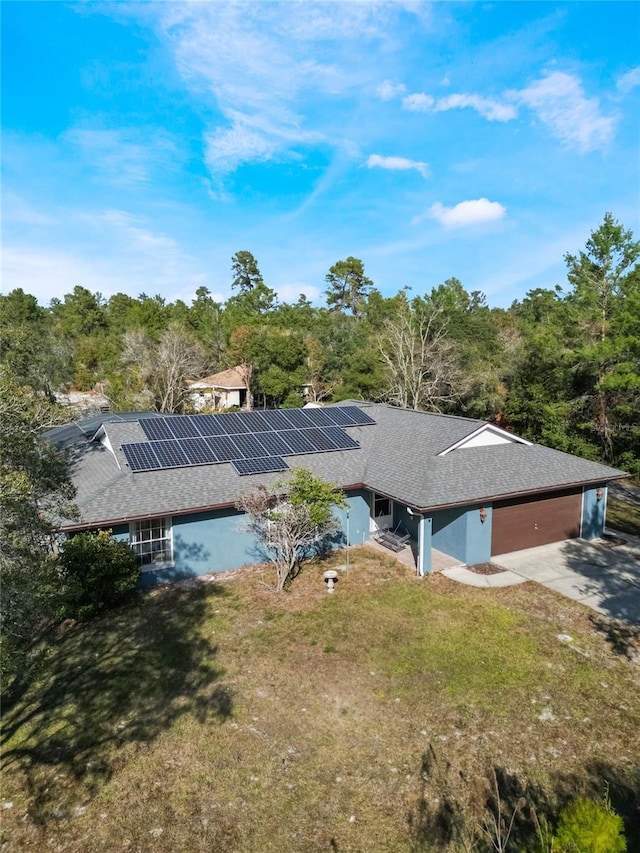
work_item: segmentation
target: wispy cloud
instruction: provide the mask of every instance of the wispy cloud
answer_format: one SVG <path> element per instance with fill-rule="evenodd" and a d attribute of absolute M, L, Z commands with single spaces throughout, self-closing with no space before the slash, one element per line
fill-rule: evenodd
<path fill-rule="evenodd" d="M 456 109 L 471 108 L 490 121 L 506 122 L 516 118 L 517 110 L 511 105 L 474 94 L 459 93 L 450 95 L 437 100 L 433 112 L 441 112 Z"/>
<path fill-rule="evenodd" d="M 599 100 L 595 97 L 587 98 L 581 81 L 577 76 L 563 72 L 550 72 L 523 89 L 515 89 L 505 92 L 503 101 L 473 93 L 456 93 L 439 98 L 427 93 L 412 93 L 402 97 L 402 105 L 405 110 L 413 112 L 438 113 L 459 109 L 470 108 L 489 121 L 508 122 L 518 117 L 518 107 L 532 110 L 553 135 L 569 147 L 575 147 L 582 151 L 590 151 L 603 147 L 610 142 L 615 133 L 616 118 L 602 114 Z M 617 89 L 625 94 L 640 84 L 640 68 L 636 68 L 619 78 L 617 82 Z"/>
<path fill-rule="evenodd" d="M 397 156 L 383 156 L 376 154 L 371 154 L 365 163 L 369 169 L 377 167 L 387 170 L 396 171 L 401 171 L 416 170 L 426 179 L 429 174 L 429 167 L 427 163 L 413 160 Z"/>
<path fill-rule="evenodd" d="M 568 147 L 576 147 L 582 151 L 590 151 L 606 146 L 613 138 L 615 131 L 615 119 L 602 114 L 598 98 L 587 98 L 581 81 L 574 75 L 563 72 L 549 72 L 526 88 L 518 91 L 512 91 L 508 94 L 515 102 L 523 105 L 534 111 L 542 123 L 546 125 L 554 136 L 559 139 Z"/>
<path fill-rule="evenodd" d="M 181 157 L 170 135 L 153 127 L 147 134 L 142 128 L 99 129 L 75 127 L 64 133 L 62 139 L 75 150 L 76 156 L 80 155 L 83 161 L 109 180 L 111 184 L 130 185 L 149 183 L 152 179 L 154 171 L 160 167 L 164 172 Z"/>
<path fill-rule="evenodd" d="M 405 110 L 417 112 L 444 112 L 456 109 L 472 108 L 487 120 L 505 122 L 513 119 L 517 116 L 517 111 L 512 104 L 507 104 L 472 93 L 458 93 L 449 95 L 442 98 L 436 98 L 429 94 L 423 93 L 414 93 L 404 97 L 401 102 Z"/>
<path fill-rule="evenodd" d="M 376 88 L 376 94 L 379 99 L 383 101 L 389 101 L 402 94 L 406 91 L 406 87 L 403 83 L 395 84 L 388 80 L 386 80 Z"/>
<path fill-rule="evenodd" d="M 506 209 L 501 203 L 489 201 L 486 197 L 475 200 L 466 200 L 451 207 L 446 207 L 439 202 L 434 203 L 427 212 L 428 217 L 436 220 L 448 228 L 457 228 L 482 224 L 499 220 L 505 217 Z"/>
<path fill-rule="evenodd" d="M 617 89 L 623 94 L 627 94 L 636 88 L 640 86 L 640 66 L 639 66 L 620 76 L 616 82 Z"/>
<path fill-rule="evenodd" d="M 418 112 L 431 112 L 436 102 L 433 96 L 423 93 L 414 93 L 403 97 L 402 102 L 403 108 L 409 111 Z"/>
<path fill-rule="evenodd" d="M 207 166 L 218 183 L 244 163 L 286 160 L 301 147 L 317 143 L 334 146 L 342 143 L 330 125 L 319 120 L 317 108 L 325 99 L 329 102 L 371 88 L 380 71 L 372 58 L 388 36 L 389 22 L 401 12 L 392 4 L 334 4 L 307 2 L 303 4 L 184 3 L 154 4 L 157 26 L 173 54 L 177 69 L 194 95 L 218 112 L 204 132 Z"/>

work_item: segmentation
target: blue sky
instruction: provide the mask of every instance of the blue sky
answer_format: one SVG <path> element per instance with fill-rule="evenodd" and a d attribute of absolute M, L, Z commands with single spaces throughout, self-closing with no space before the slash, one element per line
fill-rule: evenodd
<path fill-rule="evenodd" d="M 2 292 L 21 287 L 45 304 L 80 284 L 107 297 L 118 291 L 190 300 L 203 284 L 221 301 L 229 295 L 231 255 L 243 248 L 256 255 L 265 280 L 287 302 L 303 292 L 320 305 L 329 266 L 350 255 L 359 257 L 378 288 L 387 296 L 408 285 L 417 295 L 456 275 L 468 290 L 484 290 L 490 304 L 507 306 L 532 288 L 565 284 L 564 252 L 577 252 L 608 210 L 640 237 L 640 4 L 634 2 L 318 3 L 304 1 L 279 3 L 167 2 L 3 2 L 2 7 L 3 241 Z"/>

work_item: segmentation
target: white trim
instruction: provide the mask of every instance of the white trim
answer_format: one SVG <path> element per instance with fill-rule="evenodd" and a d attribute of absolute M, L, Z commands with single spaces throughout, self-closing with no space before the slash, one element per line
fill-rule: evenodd
<path fill-rule="evenodd" d="M 584 531 L 584 515 L 585 493 L 585 487 L 583 485 L 581 495 L 581 513 L 580 518 L 579 537 L 583 539 Z"/>
<path fill-rule="evenodd" d="M 134 545 L 139 544 L 133 541 L 135 534 L 136 527 L 145 524 L 153 525 L 154 522 L 162 521 L 164 523 L 165 533 L 164 541 L 168 542 L 170 553 L 170 559 L 154 561 L 140 565 L 140 572 L 146 572 L 169 568 L 173 568 L 175 564 L 174 555 L 174 542 L 172 517 L 157 516 L 148 518 L 138 519 L 129 523 L 129 545 L 135 553 Z"/>
<path fill-rule="evenodd" d="M 438 456 L 444 456 L 454 450 L 462 448 L 477 437 L 487 432 L 505 439 L 509 442 L 531 446 L 533 443 L 498 427 L 492 424 L 483 424 L 474 431 L 439 453 Z"/>
<path fill-rule="evenodd" d="M 370 491 L 371 498 L 370 501 L 370 533 L 376 533 L 382 530 L 386 530 L 393 525 L 394 509 L 394 500 L 388 496 L 374 491 Z M 375 504 L 377 499 L 386 500 L 389 502 L 389 512 L 387 515 L 375 517 Z M 378 519 L 384 519 L 383 526 L 380 526 Z"/>

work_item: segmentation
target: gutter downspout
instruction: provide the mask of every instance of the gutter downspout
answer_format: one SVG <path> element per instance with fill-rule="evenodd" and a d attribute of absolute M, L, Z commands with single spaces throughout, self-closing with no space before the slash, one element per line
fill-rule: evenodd
<path fill-rule="evenodd" d="M 425 573 L 425 538 L 426 519 L 423 514 L 414 510 L 407 506 L 407 510 L 408 514 L 418 519 L 418 548 L 416 572 L 419 577 L 424 577 Z M 427 571 L 430 572 L 431 562 L 429 558 Z"/>

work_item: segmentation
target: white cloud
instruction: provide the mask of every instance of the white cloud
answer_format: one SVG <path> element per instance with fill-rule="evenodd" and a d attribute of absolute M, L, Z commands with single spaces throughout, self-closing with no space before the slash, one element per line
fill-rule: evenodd
<path fill-rule="evenodd" d="M 569 147 L 576 147 L 582 151 L 589 151 L 603 147 L 613 139 L 616 119 L 602 115 L 598 98 L 586 98 L 581 81 L 576 76 L 563 72 L 552 72 L 533 82 L 528 88 L 508 93 L 513 100 L 532 109 L 543 123 L 548 127 L 553 135 Z"/>
<path fill-rule="evenodd" d="M 452 94 L 444 98 L 438 99 L 433 109 L 434 112 L 441 112 L 455 109 L 472 108 L 489 121 L 497 121 L 506 122 L 516 118 L 517 110 L 511 104 L 503 104 L 492 99 L 485 98 L 475 94 L 459 93 L 461 94 Z"/>
<path fill-rule="evenodd" d="M 400 13 L 395 4 L 359 3 L 165 3 L 133 5 L 132 13 L 155 18 L 160 37 L 172 51 L 176 67 L 194 96 L 218 114 L 205 131 L 206 161 L 213 178 L 218 183 L 242 164 L 286 159 L 295 150 L 312 142 L 342 146 L 344 137 L 322 119 L 325 99 L 335 115 L 335 100 L 360 92 L 370 92 L 380 78 L 378 55 Z"/>
<path fill-rule="evenodd" d="M 616 84 L 618 90 L 623 94 L 627 94 L 640 85 L 640 66 L 637 67 L 622 75 L 617 79 Z"/>
<path fill-rule="evenodd" d="M 320 301 L 321 293 L 320 289 L 312 285 L 292 283 L 276 286 L 275 289 L 281 301 L 292 303 L 297 302 L 300 294 L 304 294 L 311 302 L 316 302 Z"/>
<path fill-rule="evenodd" d="M 428 112 L 432 110 L 436 100 L 430 95 L 422 93 L 414 93 L 404 97 L 402 101 L 403 108 L 410 111 L 419 112 Z"/>
<path fill-rule="evenodd" d="M 406 86 L 403 84 L 393 84 L 390 80 L 386 80 L 376 89 L 376 94 L 379 99 L 383 101 L 388 101 L 402 94 L 406 91 Z"/>
<path fill-rule="evenodd" d="M 474 94 L 464 93 L 453 94 L 437 99 L 426 93 L 415 93 L 403 97 L 402 104 L 404 109 L 416 112 L 443 112 L 455 109 L 472 108 L 489 121 L 509 121 L 516 117 L 517 112 L 513 105 L 503 103 Z"/>
<path fill-rule="evenodd" d="M 220 128 L 205 135 L 205 160 L 212 174 L 228 173 L 232 172 L 241 164 L 247 162 L 263 162 L 271 160 L 278 148 L 279 140 L 268 137 L 249 128 L 241 119 L 237 118 L 230 129 Z"/>
<path fill-rule="evenodd" d="M 429 167 L 427 163 L 408 159 L 403 157 L 393 156 L 386 157 L 376 154 L 371 154 L 368 158 L 366 164 L 368 168 L 378 167 L 386 170 L 399 171 L 416 170 L 426 179 L 429 174 Z"/>
<path fill-rule="evenodd" d="M 498 202 L 491 202 L 486 197 L 475 200 L 465 200 L 452 207 L 445 207 L 439 202 L 434 203 L 430 208 L 427 214 L 429 218 L 433 218 L 448 228 L 455 228 L 481 224 L 501 220 L 506 214 L 506 208 Z"/>

